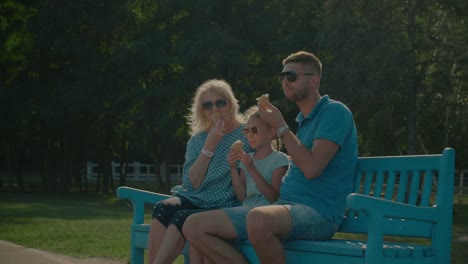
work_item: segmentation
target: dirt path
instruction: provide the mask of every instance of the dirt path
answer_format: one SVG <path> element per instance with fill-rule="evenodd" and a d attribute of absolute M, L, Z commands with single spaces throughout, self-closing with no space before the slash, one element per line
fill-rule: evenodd
<path fill-rule="evenodd" d="M 43 264 L 128 264 L 128 261 L 108 259 L 109 258 L 93 258 L 81 259 L 59 254 L 44 251 L 31 248 L 27 248 L 7 241 L 0 241 L 0 264 L 24 264 L 28 263 Z"/>

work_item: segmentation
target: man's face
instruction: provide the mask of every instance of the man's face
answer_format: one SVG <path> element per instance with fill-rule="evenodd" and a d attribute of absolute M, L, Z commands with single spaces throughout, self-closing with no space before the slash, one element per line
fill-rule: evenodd
<path fill-rule="evenodd" d="M 297 63 L 288 63 L 284 65 L 281 76 L 282 78 L 282 85 L 283 91 L 287 99 L 296 103 L 303 100 L 309 96 L 310 92 L 310 78 L 314 75 L 310 72 L 305 71 L 302 65 Z"/>

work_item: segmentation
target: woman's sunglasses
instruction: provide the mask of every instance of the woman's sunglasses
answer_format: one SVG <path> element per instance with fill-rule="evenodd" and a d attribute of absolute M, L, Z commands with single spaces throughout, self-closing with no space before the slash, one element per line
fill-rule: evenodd
<path fill-rule="evenodd" d="M 202 103 L 202 108 L 205 110 L 212 110 L 214 105 L 215 106 L 218 108 L 224 108 L 227 104 L 227 103 L 226 99 L 217 99 L 214 103 L 210 101 Z"/>
<path fill-rule="evenodd" d="M 297 76 L 302 75 L 314 75 L 314 73 L 305 73 L 299 74 L 293 71 L 283 71 L 285 72 L 280 72 L 278 75 L 279 80 L 281 83 L 284 79 L 285 77 L 288 81 L 289 82 L 293 82 L 297 80 Z"/>
<path fill-rule="evenodd" d="M 243 129 L 243 133 L 246 137 L 250 132 L 253 135 L 257 135 L 260 131 L 264 130 L 268 130 L 268 128 L 264 128 L 262 129 L 255 127 L 251 127 L 253 128 L 245 128 Z"/>

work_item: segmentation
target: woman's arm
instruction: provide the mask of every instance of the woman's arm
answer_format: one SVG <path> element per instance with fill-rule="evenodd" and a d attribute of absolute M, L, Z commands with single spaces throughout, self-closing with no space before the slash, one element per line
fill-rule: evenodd
<path fill-rule="evenodd" d="M 201 151 L 196 161 L 192 165 L 189 170 L 188 175 L 192 184 L 193 188 L 196 189 L 200 187 L 203 182 L 205 178 L 206 173 L 210 164 L 211 158 L 206 155 Z M 212 128 L 209 132 L 204 145 L 203 150 L 209 153 L 214 153 L 215 150 L 218 144 L 221 140 L 224 135 L 225 135 L 224 130 L 224 120 L 218 119 Z"/>

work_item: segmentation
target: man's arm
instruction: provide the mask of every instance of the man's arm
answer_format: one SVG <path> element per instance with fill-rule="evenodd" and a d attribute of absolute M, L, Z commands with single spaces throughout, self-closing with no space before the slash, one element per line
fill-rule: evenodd
<path fill-rule="evenodd" d="M 283 133 L 282 141 L 288 152 L 294 162 L 304 174 L 306 178 L 310 179 L 318 177 L 327 166 L 331 159 L 332 159 L 339 149 L 339 145 L 334 142 L 324 139 L 318 139 L 314 140 L 312 149 L 307 149 L 291 131 L 289 129 Z"/>

